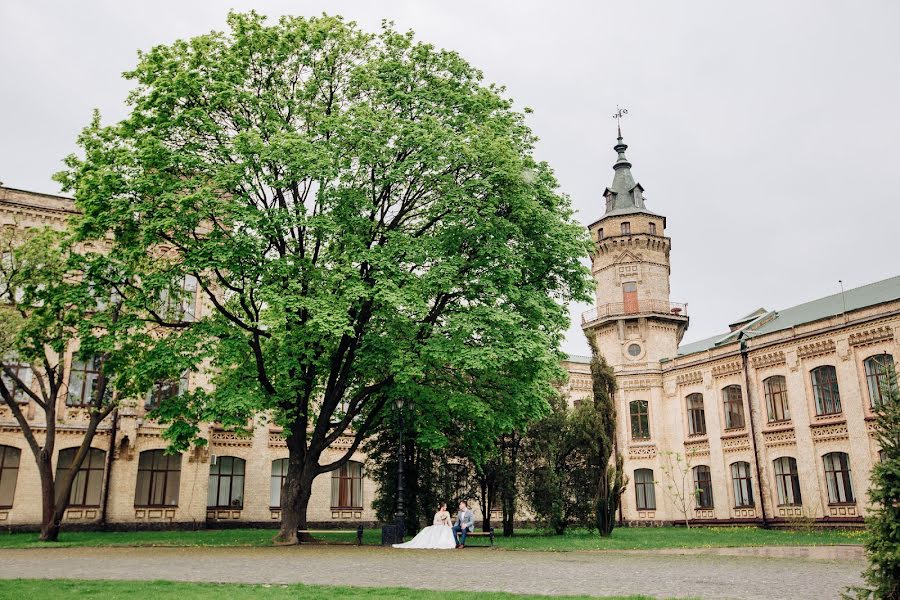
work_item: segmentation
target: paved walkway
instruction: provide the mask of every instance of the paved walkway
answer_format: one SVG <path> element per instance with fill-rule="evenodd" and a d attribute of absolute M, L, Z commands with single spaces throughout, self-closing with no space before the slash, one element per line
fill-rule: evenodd
<path fill-rule="evenodd" d="M 282 548 L 76 548 L 0 550 L 0 578 L 157 579 L 220 582 L 339 584 L 361 586 L 396 586 L 427 589 L 497 591 L 550 594 L 642 594 L 664 597 L 816 599 L 838 598 L 845 586 L 859 583 L 864 563 L 858 548 L 840 547 L 828 551 L 796 549 L 696 550 L 653 552 L 519 552 L 474 548 L 458 551 L 391 550 L 373 547 L 305 546 Z"/>

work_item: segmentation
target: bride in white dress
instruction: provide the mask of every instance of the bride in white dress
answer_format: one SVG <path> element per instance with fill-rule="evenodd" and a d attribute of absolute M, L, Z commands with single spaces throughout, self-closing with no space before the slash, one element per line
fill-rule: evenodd
<path fill-rule="evenodd" d="M 411 540 L 405 543 L 392 545 L 394 548 L 413 549 L 456 549 L 456 542 L 452 530 L 452 522 L 446 503 L 442 503 L 437 513 L 435 513 L 432 526 L 426 527 L 422 530 Z"/>

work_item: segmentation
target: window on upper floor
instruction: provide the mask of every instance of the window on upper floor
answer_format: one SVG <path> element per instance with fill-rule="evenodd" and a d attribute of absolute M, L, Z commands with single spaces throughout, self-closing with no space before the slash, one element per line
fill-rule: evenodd
<path fill-rule="evenodd" d="M 778 501 L 779 506 L 800 506 L 802 502 L 797 462 L 793 457 L 781 457 L 774 461 L 774 469 Z"/>
<path fill-rule="evenodd" d="M 841 412 L 841 403 L 835 366 L 825 365 L 814 369 L 810 372 L 817 415 L 822 415 L 837 414 Z"/>
<path fill-rule="evenodd" d="M 145 409 L 152 410 L 159 408 L 162 402 L 181 395 L 187 391 L 188 387 L 188 373 L 186 370 L 178 380 L 161 380 L 156 382 L 148 392 L 145 399 Z"/>
<path fill-rule="evenodd" d="M 655 223 L 651 222 L 649 224 L 649 234 L 652 235 L 656 235 L 657 233 L 657 227 Z"/>
<path fill-rule="evenodd" d="M 734 498 L 736 508 L 750 507 L 754 506 L 751 472 L 749 463 L 744 461 L 740 461 L 731 464 L 730 468 L 732 477 Z"/>
<path fill-rule="evenodd" d="M 740 429 L 745 427 L 744 413 L 741 389 L 740 385 L 730 385 L 722 389 L 723 402 L 725 419 L 725 425 L 726 429 Z"/>
<path fill-rule="evenodd" d="M 653 472 L 651 469 L 635 469 L 634 474 L 636 501 L 636 506 L 638 510 L 656 510 L 655 487 Z"/>
<path fill-rule="evenodd" d="M 0 445 L 0 508 L 11 508 L 13 505 L 17 481 L 21 452 L 18 448 L 2 445 Z"/>
<path fill-rule="evenodd" d="M 196 320 L 196 307 L 198 296 L 198 279 L 193 275 L 187 274 L 172 288 L 163 290 L 160 294 L 161 315 L 163 319 L 192 322 Z"/>
<path fill-rule="evenodd" d="M 602 228 L 598 228 L 598 240 L 600 240 L 604 239 L 604 229 Z"/>
<path fill-rule="evenodd" d="M 100 449 L 90 448 L 82 463 L 81 467 L 76 474 L 69 494 L 68 505 L 72 507 L 100 507 L 101 492 L 105 467 L 106 452 Z M 71 468 L 78 450 L 77 446 L 60 450 L 57 461 L 56 473 L 57 483 Z"/>
<path fill-rule="evenodd" d="M 708 509 L 713 508 L 713 493 L 711 481 L 711 472 L 709 467 L 704 465 L 693 467 L 693 474 L 694 486 L 696 497 L 696 507 L 699 509 Z"/>
<path fill-rule="evenodd" d="M 646 439 L 650 438 L 649 421 L 648 406 L 648 402 L 644 400 L 637 400 L 629 403 L 632 437 L 634 439 Z"/>
<path fill-rule="evenodd" d="M 623 235 L 627 235 L 631 234 L 631 227 L 630 222 L 622 222 L 621 225 L 621 234 Z"/>
<path fill-rule="evenodd" d="M 705 435 L 707 432 L 705 420 L 705 413 L 703 397 L 701 393 L 694 393 L 686 397 L 686 402 L 689 430 L 689 435 Z"/>
<path fill-rule="evenodd" d="M 180 483 L 181 461 L 181 454 L 167 455 L 163 449 L 143 451 L 139 455 L 137 480 L 135 490 L 135 506 L 142 507 L 170 507 L 178 505 Z"/>
<path fill-rule="evenodd" d="M 885 353 L 883 354 L 875 355 L 865 359 L 864 364 L 870 403 L 873 408 L 879 406 L 883 401 L 885 392 L 891 383 L 890 379 L 894 364 L 892 355 Z"/>
<path fill-rule="evenodd" d="M 848 454 L 841 452 L 834 452 L 823 455 L 823 459 L 828 495 L 829 504 L 850 504 L 855 502 L 850 473 L 849 458 Z"/>
<path fill-rule="evenodd" d="M 73 357 L 69 378 L 67 399 L 66 404 L 71 407 L 78 407 L 96 404 L 98 391 L 97 386 L 100 373 L 101 364 L 98 356 L 94 356 L 86 361 Z"/>
<path fill-rule="evenodd" d="M 785 421 L 790 420 L 790 413 L 787 394 L 786 381 L 783 376 L 773 376 L 763 380 L 764 393 L 766 400 L 768 419 L 769 422 Z"/>
<path fill-rule="evenodd" d="M 243 508 L 245 469 L 245 461 L 241 458 L 229 456 L 219 456 L 210 466 L 210 472 L 208 486 L 208 508 L 224 508 L 239 509 Z"/>
<path fill-rule="evenodd" d="M 22 404 L 26 404 L 30 401 L 30 397 L 26 390 L 32 390 L 33 373 L 30 365 L 19 361 L 15 359 L 10 359 L 3 362 L 0 366 L 0 378 L 6 388 L 12 395 L 16 402 Z"/>
<path fill-rule="evenodd" d="M 350 461 L 332 472 L 332 481 L 331 504 L 332 509 L 362 509 L 362 463 Z"/>

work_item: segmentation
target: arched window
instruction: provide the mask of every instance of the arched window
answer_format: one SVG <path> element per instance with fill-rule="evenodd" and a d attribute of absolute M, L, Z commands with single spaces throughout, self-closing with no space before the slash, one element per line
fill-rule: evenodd
<path fill-rule="evenodd" d="M 731 463 L 731 470 L 735 503 L 735 508 L 748 507 L 752 507 L 754 504 L 750 466 L 748 462 L 742 461 Z"/>
<path fill-rule="evenodd" d="M 811 370 L 811 377 L 817 415 L 837 414 L 841 412 L 841 403 L 835 366 L 825 365 Z"/>
<path fill-rule="evenodd" d="M 96 507 L 100 505 L 103 476 L 105 465 L 106 451 L 91 447 L 74 479 L 67 505 L 74 507 Z M 74 447 L 60 450 L 57 461 L 56 475 L 58 483 L 71 468 L 78 448 Z"/>
<path fill-rule="evenodd" d="M 791 457 L 782 457 L 774 460 L 774 468 L 779 506 L 800 506 L 802 502 L 797 464 L 796 460 Z"/>
<path fill-rule="evenodd" d="M 823 456 L 824 467 L 828 492 L 829 504 L 850 504 L 855 502 L 850 474 L 849 458 L 848 454 L 841 452 L 833 452 Z"/>
<path fill-rule="evenodd" d="M 696 491 L 696 507 L 700 509 L 708 509 L 713 508 L 713 494 L 711 482 L 711 476 L 710 467 L 703 465 L 693 467 L 694 486 Z"/>
<path fill-rule="evenodd" d="M 740 385 L 729 385 L 722 390 L 726 429 L 739 429 L 745 427 L 744 414 L 741 390 Z"/>
<path fill-rule="evenodd" d="M 651 469 L 635 469 L 634 474 L 636 497 L 636 505 L 638 510 L 656 510 L 655 492 L 653 472 Z"/>
<path fill-rule="evenodd" d="M 350 461 L 332 472 L 332 509 L 362 509 L 362 463 Z"/>
<path fill-rule="evenodd" d="M 705 435 L 707 431 L 706 429 L 704 403 L 702 394 L 698 393 L 687 395 L 686 399 L 689 429 L 689 435 Z"/>
<path fill-rule="evenodd" d="M 786 379 L 782 376 L 772 376 L 763 381 L 765 395 L 767 407 L 768 421 L 773 422 L 790 420 L 790 414 L 786 386 Z"/>
<path fill-rule="evenodd" d="M 241 509 L 243 504 L 244 488 L 245 462 L 242 458 L 227 456 L 219 456 L 211 466 L 208 487 L 208 508 L 222 508 Z"/>
<path fill-rule="evenodd" d="M 871 406 L 876 407 L 881 404 L 885 388 L 889 383 L 889 376 L 890 370 L 894 365 L 893 357 L 889 354 L 881 354 L 868 357 L 864 362 L 865 371 Z"/>
<path fill-rule="evenodd" d="M 650 438 L 648 407 L 648 402 L 644 400 L 631 401 L 629 405 L 631 423 L 632 439 L 646 439 Z"/>
<path fill-rule="evenodd" d="M 11 508 L 13 505 L 20 461 L 21 451 L 16 448 L 8 446 L 0 445 L 0 508 Z"/>
<path fill-rule="evenodd" d="M 285 458 L 283 459 L 277 459 L 272 461 L 270 488 L 270 508 L 281 508 L 281 496 L 283 487 L 286 479 L 289 459 Z"/>
<path fill-rule="evenodd" d="M 180 478 L 181 455 L 167 455 L 163 449 L 142 451 L 139 458 L 136 489 L 135 494 L 135 506 L 144 507 L 169 507 L 178 505 Z"/>

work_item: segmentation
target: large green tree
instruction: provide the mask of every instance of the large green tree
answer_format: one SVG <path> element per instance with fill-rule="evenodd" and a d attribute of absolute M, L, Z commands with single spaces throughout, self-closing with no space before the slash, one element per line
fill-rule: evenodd
<path fill-rule="evenodd" d="M 262 412 L 284 428 L 289 454 L 279 538 L 290 543 L 305 524 L 313 478 L 343 465 L 384 416 L 384 408 L 398 394 L 422 407 L 452 407 L 458 430 L 492 412 L 499 427 L 544 412 L 558 369 L 558 343 L 568 323 L 565 303 L 588 293 L 588 275 L 578 260 L 587 253 L 587 240 L 548 166 L 533 159 L 534 136 L 499 88 L 484 84 L 481 73 L 453 52 L 438 50 L 386 25 L 374 36 L 337 17 L 281 18 L 275 25 L 252 13 L 228 15 L 229 30 L 152 48 L 126 76 L 137 84 L 129 99 L 131 111 L 124 121 L 104 127 L 97 116 L 80 137 L 81 157 L 72 156 L 60 178 L 84 214 L 77 226 L 80 239 L 110 239 L 114 249 L 105 258 L 111 278 L 129 282 L 119 292 L 130 301 L 144 300 L 151 317 L 175 338 L 188 335 L 207 341 L 215 393 L 164 402 L 157 413 L 177 449 L 196 441 L 202 419 L 238 426 Z M 189 275 L 195 278 L 211 311 L 193 322 L 169 318 L 151 309 L 162 291 Z M 502 387 L 507 392 L 489 412 L 476 386 Z M 351 438 L 347 451 L 324 460 L 326 449 L 344 435 Z"/>
<path fill-rule="evenodd" d="M 92 265 L 70 247 L 61 232 L 46 229 L 4 228 L 0 232 L 0 401 L 10 410 L 37 465 L 41 489 L 42 517 L 40 540 L 56 541 L 75 479 L 89 453 L 102 424 L 109 428 L 121 399 L 134 396 L 160 373 L 166 372 L 155 350 L 158 340 L 139 316 L 92 276 Z M 70 413 L 66 419 L 84 428 L 68 469 L 55 469 L 53 463 L 58 440 L 58 429 L 67 409 Z M 66 361 L 85 363 L 94 376 L 67 377 Z"/>

